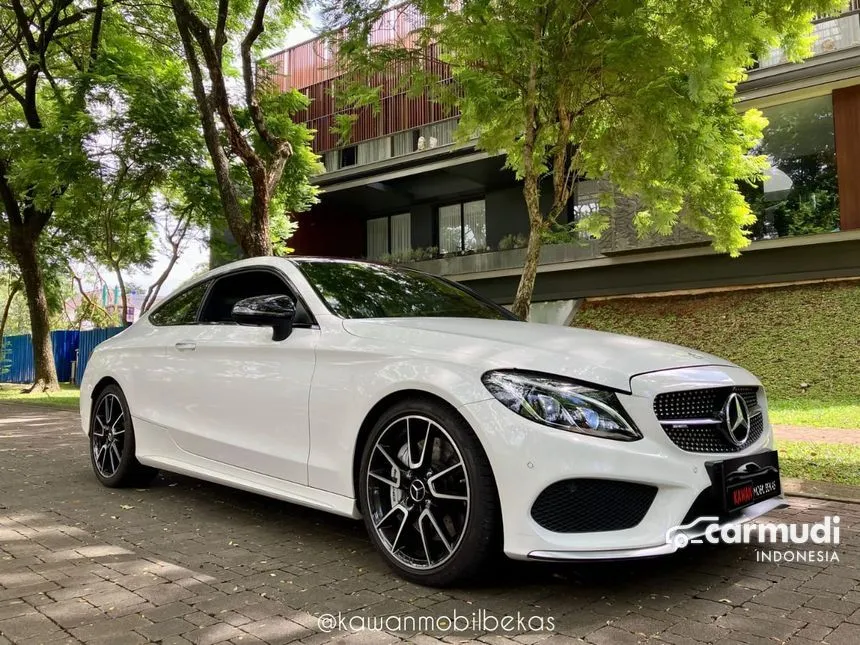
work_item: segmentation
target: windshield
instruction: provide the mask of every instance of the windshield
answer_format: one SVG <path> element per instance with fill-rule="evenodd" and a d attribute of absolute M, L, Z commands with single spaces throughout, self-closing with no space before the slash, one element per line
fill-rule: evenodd
<path fill-rule="evenodd" d="M 331 311 L 337 315 L 347 319 L 413 317 L 459 317 L 510 320 L 517 319 L 505 309 L 485 300 L 453 282 L 414 270 L 357 262 L 334 262 L 303 260 L 296 263 L 307 279 Z"/>

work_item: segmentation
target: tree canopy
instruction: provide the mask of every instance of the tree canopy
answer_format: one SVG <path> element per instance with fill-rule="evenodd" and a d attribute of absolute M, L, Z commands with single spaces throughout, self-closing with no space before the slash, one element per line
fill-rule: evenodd
<path fill-rule="evenodd" d="M 522 181 L 531 230 L 525 267 L 514 306 L 516 314 L 527 316 L 536 273 L 542 235 L 565 212 L 576 180 L 589 176 L 613 187 L 603 198 L 603 207 L 578 222 L 580 230 L 598 236 L 608 225 L 613 193 L 635 198 L 633 220 L 639 233 L 669 233 L 679 222 L 709 236 L 716 250 L 735 255 L 749 243 L 747 228 L 756 220 L 738 185 L 758 180 L 768 165 L 764 156 L 751 153 L 767 123 L 758 110 L 739 113 L 734 106 L 735 89 L 758 55 L 779 44 L 793 61 L 809 53 L 812 16 L 841 8 L 840 0 L 796 0 L 789 8 L 779 0 L 730 0 L 716 4 L 667 0 L 465 0 L 453 4 L 434 0 L 412 0 L 393 9 L 383 0 L 356 0 L 328 4 L 325 11 L 330 37 L 347 72 L 343 86 L 346 105 L 355 107 L 378 102 L 384 82 L 412 91 L 425 91 L 460 112 L 459 139 L 473 139 L 481 150 L 505 155 L 506 163 Z M 420 28 L 407 38 L 380 39 L 369 36 L 393 12 L 412 12 L 422 16 Z M 549 206 L 541 210 L 540 194 L 543 181 L 552 186 Z M 449 65 L 454 82 L 442 82 L 439 60 Z"/>
<path fill-rule="evenodd" d="M 69 297 L 73 282 L 84 297 L 84 285 L 70 259 L 108 268 L 120 286 L 124 313 L 128 304 L 124 273 L 151 265 L 160 245 L 168 257 L 167 267 L 146 291 L 144 307 L 152 305 L 194 226 L 226 224 L 246 254 L 286 253 L 293 226 L 288 215 L 313 203 L 317 192 L 308 179 L 320 166 L 309 146 L 311 131 L 291 118 L 307 106 L 307 99 L 297 92 L 276 92 L 267 69 L 255 63 L 261 47 L 271 47 L 299 17 L 304 5 L 296 0 L 269 2 L 175 0 L 166 5 L 104 0 L 11 0 L 0 7 L 0 235 L 6 243 L 27 302 L 33 341 L 37 389 L 57 388 L 50 337 L 58 283 Z M 235 93 L 235 78 L 242 78 L 242 91 Z"/>
<path fill-rule="evenodd" d="M 291 213 L 305 210 L 316 201 L 316 189 L 308 179 L 322 167 L 310 147 L 312 131 L 292 118 L 307 107 L 308 99 L 296 90 L 279 91 L 267 67 L 256 63 L 255 56 L 284 37 L 287 29 L 297 23 L 304 7 L 302 0 L 256 0 L 252 2 L 220 0 L 216 4 L 191 0 L 172 0 L 171 6 L 191 80 L 204 137 L 214 171 L 225 220 L 231 234 L 246 256 L 288 252 L 286 241 L 293 229 L 288 217 Z M 238 79 L 241 85 L 239 92 L 231 92 L 231 79 Z"/>

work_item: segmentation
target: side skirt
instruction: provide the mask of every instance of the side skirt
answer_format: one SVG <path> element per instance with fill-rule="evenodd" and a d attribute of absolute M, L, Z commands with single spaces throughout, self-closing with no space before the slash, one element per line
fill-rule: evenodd
<path fill-rule="evenodd" d="M 299 484 L 278 479 L 213 463 L 214 468 L 190 464 L 165 457 L 139 457 L 139 461 L 145 465 L 255 493 L 269 497 L 332 513 L 341 516 L 357 519 L 361 517 L 354 499 Z M 223 472 L 220 468 L 236 471 L 230 474 Z"/>

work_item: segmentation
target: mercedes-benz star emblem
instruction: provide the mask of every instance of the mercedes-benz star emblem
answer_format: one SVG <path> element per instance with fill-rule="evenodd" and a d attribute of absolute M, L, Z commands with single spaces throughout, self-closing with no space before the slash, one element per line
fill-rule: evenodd
<path fill-rule="evenodd" d="M 426 489 L 424 483 L 418 480 L 414 480 L 410 485 L 409 490 L 410 496 L 414 502 L 421 502 L 424 498 L 426 493 Z"/>
<path fill-rule="evenodd" d="M 722 413 L 725 423 L 724 428 L 726 435 L 730 442 L 737 446 L 741 446 L 748 440 L 750 433 L 750 415 L 748 407 L 743 398 L 737 393 L 731 393 L 728 398 L 723 408 Z"/>

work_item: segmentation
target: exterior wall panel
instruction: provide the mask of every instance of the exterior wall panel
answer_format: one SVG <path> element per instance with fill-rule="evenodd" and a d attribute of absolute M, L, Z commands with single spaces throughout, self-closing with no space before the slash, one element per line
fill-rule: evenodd
<path fill-rule="evenodd" d="M 528 215 L 522 189 L 519 185 L 488 192 L 486 196 L 487 228 L 487 244 L 493 249 L 498 249 L 500 241 L 508 235 L 522 234 L 527 235 L 529 231 Z"/>
<path fill-rule="evenodd" d="M 429 204 L 416 204 L 411 208 L 412 220 L 412 244 L 413 248 L 426 248 L 434 246 L 434 226 L 435 220 L 434 213 L 435 209 Z"/>
<path fill-rule="evenodd" d="M 860 229 L 860 86 L 854 86 L 832 91 L 838 177 L 841 230 Z"/>
<path fill-rule="evenodd" d="M 856 259 L 860 253 L 860 239 L 846 239 L 846 241 L 747 251 L 736 259 L 723 254 L 707 254 L 669 259 L 633 261 L 606 266 L 577 266 L 573 262 L 570 269 L 539 273 L 536 280 L 533 302 L 600 296 L 624 295 L 733 286 L 776 284 L 795 281 L 860 277 L 860 268 Z M 503 305 L 513 302 L 520 275 L 488 278 L 476 274 L 474 279 L 462 276 L 458 278 L 477 292 Z"/>
<path fill-rule="evenodd" d="M 339 210 L 319 205 L 311 212 L 296 215 L 299 226 L 289 243 L 294 249 L 297 255 L 311 255 L 333 257 L 358 258 L 364 255 L 366 234 L 365 221 L 358 212 L 351 210 Z"/>

